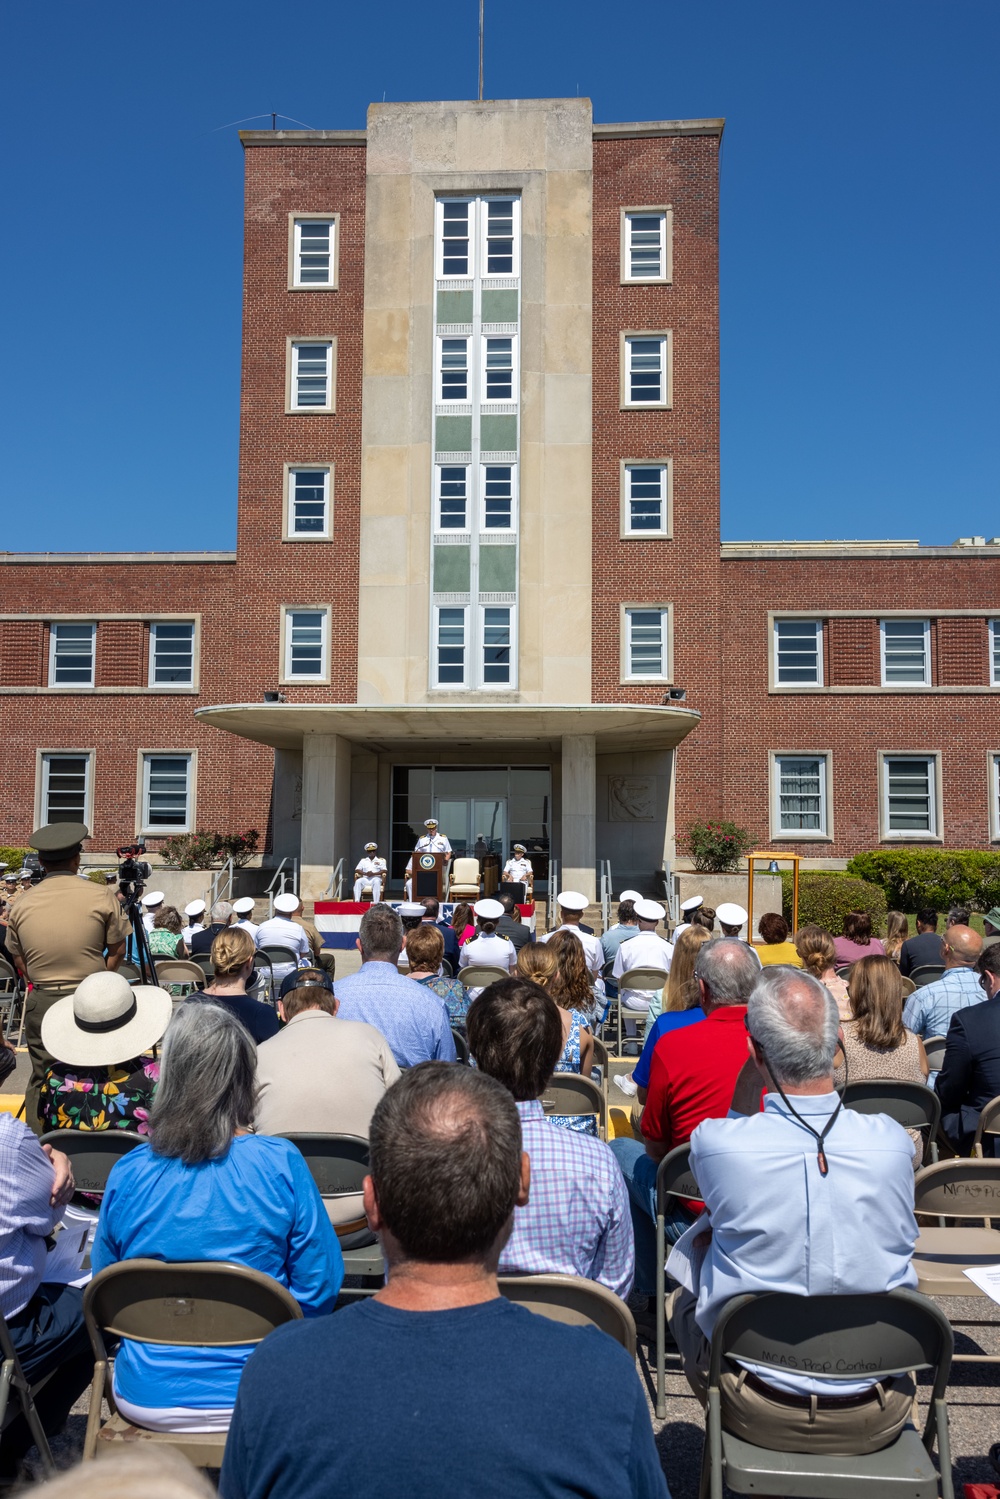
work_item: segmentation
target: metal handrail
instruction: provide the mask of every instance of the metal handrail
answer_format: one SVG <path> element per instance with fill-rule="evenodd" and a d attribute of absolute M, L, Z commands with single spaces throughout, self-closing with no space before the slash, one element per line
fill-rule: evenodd
<path fill-rule="evenodd" d="M 676 880 L 672 872 L 670 861 L 664 861 L 664 881 L 668 914 L 669 919 L 672 925 L 676 925 L 680 919 L 679 894 Z"/>
<path fill-rule="evenodd" d="M 208 903 L 210 908 L 219 900 L 232 900 L 234 877 L 234 863 L 231 856 L 224 865 L 213 876 L 211 883 Z"/>
<path fill-rule="evenodd" d="M 612 877 L 610 860 L 601 860 L 599 865 L 600 873 L 600 900 L 602 915 L 602 930 L 606 932 L 609 929 L 612 893 Z"/>
<path fill-rule="evenodd" d="M 269 902 L 269 918 L 274 916 L 274 901 L 275 893 L 282 894 L 289 883 L 293 893 L 299 895 L 298 859 L 294 857 L 285 857 L 277 867 L 273 876 L 265 891 Z M 291 874 L 285 873 L 286 864 L 291 866 Z M 280 880 L 280 884 L 276 893 L 275 888 Z"/>
<path fill-rule="evenodd" d="M 342 856 L 332 871 L 330 879 L 324 893 L 324 897 L 338 901 L 343 900 L 344 868 L 344 860 Z"/>
<path fill-rule="evenodd" d="M 559 863 L 555 860 L 550 858 L 548 872 L 548 887 L 546 903 L 546 931 L 551 932 L 554 928 L 554 922 L 556 905 L 555 896 L 559 889 Z"/>

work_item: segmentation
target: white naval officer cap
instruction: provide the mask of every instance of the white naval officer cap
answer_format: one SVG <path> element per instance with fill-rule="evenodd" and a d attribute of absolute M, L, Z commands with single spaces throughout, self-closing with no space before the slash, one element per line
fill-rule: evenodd
<path fill-rule="evenodd" d="M 515 843 L 513 846 L 515 853 L 522 853 L 526 852 L 526 846 L 522 843 Z"/>
<path fill-rule="evenodd" d="M 141 903 L 147 910 L 151 909 L 162 904 L 165 898 L 164 891 L 154 890 L 145 893 L 142 898 Z"/>
<path fill-rule="evenodd" d="M 473 909 L 475 916 L 488 920 L 499 920 L 504 914 L 504 906 L 499 902 L 488 897 L 475 903 Z"/>
<path fill-rule="evenodd" d="M 423 905 L 413 902 L 404 902 L 397 906 L 397 914 L 402 918 L 408 919 L 418 917 L 423 918 L 427 914 L 426 909 Z"/>
<path fill-rule="evenodd" d="M 364 851 L 367 853 L 377 851 L 378 845 L 374 842 L 369 842 L 364 845 Z"/>
<path fill-rule="evenodd" d="M 622 891 L 619 897 L 619 903 L 630 901 L 634 903 L 642 899 L 641 893 L 635 890 L 627 889 L 629 890 Z"/>
<path fill-rule="evenodd" d="M 716 915 L 719 922 L 725 925 L 740 927 L 749 920 L 747 911 L 738 904 L 731 902 L 725 902 L 717 908 Z"/>
<path fill-rule="evenodd" d="M 428 829 L 437 827 L 438 823 L 436 819 L 430 818 L 425 820 L 423 825 Z"/>
<path fill-rule="evenodd" d="M 238 915 L 243 916 L 248 915 L 253 911 L 255 902 L 253 897 L 247 896 L 239 898 L 233 902 L 233 909 Z"/>
<path fill-rule="evenodd" d="M 586 909 L 589 903 L 587 896 L 577 891 L 567 890 L 558 893 L 556 898 L 558 906 L 565 910 L 582 912 Z"/>
<path fill-rule="evenodd" d="M 184 914 L 193 919 L 202 915 L 206 909 L 206 902 L 201 899 L 197 899 L 188 903 L 184 909 Z"/>
<path fill-rule="evenodd" d="M 285 913 L 291 913 L 297 911 L 299 904 L 299 897 L 292 892 L 283 892 L 274 898 L 274 906 L 275 910 Z"/>
<path fill-rule="evenodd" d="M 636 916 L 643 920 L 659 922 L 665 917 L 665 908 L 658 903 L 648 899 L 640 899 L 633 904 Z"/>
<path fill-rule="evenodd" d="M 685 912 L 693 911 L 701 907 L 705 901 L 703 895 L 695 895 L 687 899 L 681 903 L 680 909 Z"/>

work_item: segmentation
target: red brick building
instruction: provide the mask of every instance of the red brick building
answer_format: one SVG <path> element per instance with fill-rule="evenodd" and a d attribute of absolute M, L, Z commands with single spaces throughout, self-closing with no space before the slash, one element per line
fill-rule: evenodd
<path fill-rule="evenodd" d="M 298 856 L 306 895 L 321 895 L 372 838 L 391 854 L 394 883 L 425 817 L 436 814 L 459 854 L 482 837 L 504 856 L 516 839 L 530 846 L 540 882 L 555 859 L 561 882 L 593 892 L 598 864 L 610 863 L 614 887 L 653 879 L 674 854 L 675 834 L 698 816 L 732 817 L 765 843 L 821 860 L 901 840 L 980 848 L 1000 839 L 1000 637 L 995 541 L 926 549 L 913 543 L 719 544 L 718 171 L 721 120 L 595 125 L 586 99 L 372 106 L 366 132 L 247 132 L 243 359 L 238 528 L 234 553 L 104 556 L 1 554 L 0 697 L 8 779 L 0 841 L 20 844 L 36 822 L 84 816 L 97 854 L 142 835 L 153 849 L 173 831 L 262 829 L 269 861 Z"/>

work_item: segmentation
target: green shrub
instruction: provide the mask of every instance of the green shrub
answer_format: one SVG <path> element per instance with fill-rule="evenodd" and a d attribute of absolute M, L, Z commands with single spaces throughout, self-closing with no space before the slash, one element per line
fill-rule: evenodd
<path fill-rule="evenodd" d="M 30 851 L 26 848 L 12 847 L 0 847 L 0 862 L 5 862 L 9 868 L 18 870 L 23 867 L 24 861 Z"/>
<path fill-rule="evenodd" d="M 833 872 L 811 872 L 800 875 L 798 922 L 799 928 L 814 923 L 826 929 L 834 936 L 843 935 L 843 918 L 852 911 L 867 911 L 871 918 L 873 935 L 884 934 L 887 909 L 885 893 L 879 885 Z M 789 870 L 781 872 L 783 915 L 791 926 L 793 916 L 792 906 L 793 876 Z"/>
<path fill-rule="evenodd" d="M 182 870 L 206 869 L 222 864 L 232 858 L 235 867 L 243 867 L 257 851 L 260 836 L 258 831 L 252 829 L 240 834 L 223 834 L 201 830 L 191 834 L 173 836 L 165 839 L 159 850 L 165 866 Z"/>
<path fill-rule="evenodd" d="M 961 904 L 980 911 L 987 911 L 1000 900 L 1000 852 L 921 849 L 878 850 L 856 855 L 847 866 L 847 873 L 879 885 L 885 892 L 890 908 L 911 912 L 928 906 L 944 912 L 952 904 Z"/>
<path fill-rule="evenodd" d="M 750 850 L 753 841 L 747 831 L 730 822 L 695 822 L 680 840 L 682 849 L 694 862 L 696 870 L 700 872 L 728 872 L 738 869 L 741 858 Z"/>

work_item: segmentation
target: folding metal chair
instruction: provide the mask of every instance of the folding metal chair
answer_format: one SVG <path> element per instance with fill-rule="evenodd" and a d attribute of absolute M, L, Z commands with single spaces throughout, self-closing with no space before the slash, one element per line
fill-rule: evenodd
<path fill-rule="evenodd" d="M 924 1040 L 924 1048 L 930 1070 L 934 1072 L 939 1071 L 943 1064 L 946 1047 L 946 1038 L 942 1036 L 934 1036 Z"/>
<path fill-rule="evenodd" d="M 986 1156 L 983 1147 L 983 1139 L 988 1136 L 993 1142 L 1000 1134 L 1000 1095 L 987 1103 L 982 1110 L 979 1117 L 972 1149 L 971 1156 L 982 1159 Z M 995 1144 L 990 1147 L 995 1152 Z"/>
<path fill-rule="evenodd" d="M 665 1362 L 666 1352 L 665 1283 L 666 1279 L 665 1264 L 667 1254 L 665 1220 L 669 1197 L 702 1202 L 700 1189 L 690 1165 L 690 1143 L 673 1148 L 659 1163 L 656 1180 L 656 1411 L 658 1420 L 666 1415 Z"/>
<path fill-rule="evenodd" d="M 909 976 L 917 988 L 934 982 L 944 974 L 944 965 L 923 965 L 912 970 Z"/>
<path fill-rule="evenodd" d="M 169 959 L 155 961 L 156 981 L 163 987 L 167 987 L 175 998 L 184 998 L 204 988 L 206 981 L 204 972 L 198 964 L 190 960 Z"/>
<path fill-rule="evenodd" d="M 937 1217 L 937 1226 L 921 1226 L 912 1261 L 918 1277 L 918 1290 L 930 1296 L 982 1297 L 984 1293 L 963 1273 L 965 1269 L 992 1267 L 1000 1260 L 1000 1232 L 991 1227 L 991 1217 L 1000 1217 L 1000 1160 L 969 1159 L 957 1157 L 921 1168 L 914 1177 L 914 1208 L 919 1220 L 924 1215 Z M 1000 1364 L 1000 1354 L 954 1354 L 954 1362 Z M 957 1318 L 952 1319 L 956 1327 L 997 1327 L 996 1320 Z M 947 1217 L 963 1220 L 961 1226 L 945 1226 Z"/>
<path fill-rule="evenodd" d="M 451 1032 L 455 1044 L 456 1054 L 456 1059 L 459 1064 L 469 1065 L 470 1061 L 470 1052 L 466 1036 L 458 1029 L 452 1025 Z"/>
<path fill-rule="evenodd" d="M 495 965 L 479 964 L 470 964 L 459 969 L 458 978 L 465 988 L 485 988 L 497 981 L 509 978 L 510 974 L 507 970 Z"/>
<path fill-rule="evenodd" d="M 638 966 L 624 973 L 618 981 L 619 987 L 617 1030 L 617 1048 L 619 1057 L 623 1055 L 622 1048 L 622 1027 L 623 1013 L 621 994 L 623 990 L 638 990 L 651 993 L 662 989 L 667 982 L 668 976 L 666 971 L 650 967 Z M 646 1018 L 639 1011 L 629 1017 L 643 1023 Z"/>
<path fill-rule="evenodd" d="M 288 1132 L 283 1136 L 299 1149 L 322 1197 L 327 1202 L 360 1193 L 369 1170 L 369 1142 L 359 1137 L 329 1133 Z M 360 1299 L 374 1294 L 384 1284 L 385 1264 L 380 1244 L 365 1222 L 364 1227 L 340 1239 L 346 1275 L 362 1277 L 372 1283 L 366 1286 L 341 1288 L 340 1299 Z"/>
<path fill-rule="evenodd" d="M 41 1457 L 46 1477 L 52 1477 L 56 1470 L 48 1439 L 33 1399 L 56 1371 L 52 1371 L 33 1384 L 27 1378 L 22 1369 L 5 1320 L 0 1316 L 0 1424 L 0 1442 L 2 1442 L 2 1432 L 17 1418 L 18 1410 L 9 1404 L 12 1390 Z"/>
<path fill-rule="evenodd" d="M 941 1110 L 940 1100 L 935 1092 L 924 1084 L 889 1079 L 848 1083 L 843 1094 L 844 1106 L 862 1114 L 886 1114 L 905 1128 L 919 1128 L 924 1133 L 923 1164 L 937 1160 L 937 1135 L 940 1124 Z"/>
<path fill-rule="evenodd" d="M 556 1274 L 529 1276 L 498 1276 L 498 1287 L 504 1297 L 536 1313 L 567 1325 L 581 1326 L 592 1325 L 612 1337 L 634 1358 L 636 1351 L 636 1334 L 634 1320 L 628 1307 L 617 1295 L 600 1283 L 583 1278 Z"/>
<path fill-rule="evenodd" d="M 111 1169 L 117 1161 L 137 1146 L 148 1142 L 144 1137 L 133 1131 L 113 1129 L 101 1130 L 52 1130 L 41 1136 L 40 1144 L 49 1145 L 69 1156 L 78 1190 L 95 1194 L 104 1193 Z"/>
<path fill-rule="evenodd" d="M 547 1115 L 595 1115 L 599 1137 L 605 1140 L 607 1136 L 607 1100 L 601 1089 L 593 1080 L 571 1072 L 559 1072 L 552 1076 L 540 1100 Z"/>

